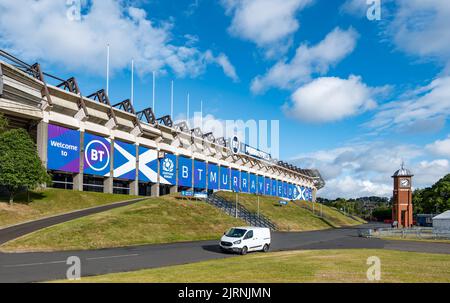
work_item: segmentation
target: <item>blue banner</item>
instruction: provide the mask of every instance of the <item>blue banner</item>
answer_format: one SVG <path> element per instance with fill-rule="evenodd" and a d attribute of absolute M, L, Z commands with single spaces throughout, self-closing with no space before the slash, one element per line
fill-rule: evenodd
<path fill-rule="evenodd" d="M 221 166 L 220 169 L 220 189 L 223 189 L 230 190 L 231 183 L 230 180 L 230 169 L 226 167 Z"/>
<path fill-rule="evenodd" d="M 136 176 L 136 145 L 128 143 L 123 142 L 115 139 L 114 144 L 114 167 L 113 174 L 114 178 L 118 178 L 131 180 L 135 180 Z"/>
<path fill-rule="evenodd" d="M 258 176 L 258 194 L 264 195 L 265 189 L 265 178 L 262 176 Z"/>
<path fill-rule="evenodd" d="M 191 187 L 192 187 L 192 159 L 181 156 L 179 156 L 178 159 L 178 186 Z"/>
<path fill-rule="evenodd" d="M 148 182 L 157 183 L 158 179 L 158 168 L 157 155 L 157 151 L 143 146 L 139 146 L 138 151 L 139 151 L 138 178 L 139 182 L 143 182 L 147 183 Z"/>
<path fill-rule="evenodd" d="M 110 176 L 110 161 L 111 157 L 110 152 L 110 139 L 94 135 L 86 132 L 84 135 L 84 173 L 93 175 L 102 176 Z"/>
<path fill-rule="evenodd" d="M 176 176 L 177 164 L 177 160 L 175 155 L 169 153 L 165 153 L 165 157 L 161 159 L 160 160 L 160 182 L 161 184 L 172 185 L 176 185 Z"/>
<path fill-rule="evenodd" d="M 298 200 L 298 189 L 297 185 L 293 185 L 292 188 L 293 192 L 292 195 L 292 199 L 294 200 Z"/>
<path fill-rule="evenodd" d="M 67 172 L 79 173 L 80 163 L 80 132 L 59 126 L 50 124 L 48 126 L 48 135 L 47 158 L 47 168 Z"/>
<path fill-rule="evenodd" d="M 240 192 L 241 191 L 240 186 L 240 171 L 238 170 L 232 169 L 231 172 L 232 190 L 236 192 Z"/>
<path fill-rule="evenodd" d="M 283 190 L 282 181 L 278 180 L 277 181 L 277 196 L 279 197 L 283 197 Z"/>
<path fill-rule="evenodd" d="M 271 181 L 271 195 L 273 196 L 277 196 L 277 180 L 273 179 Z"/>
<path fill-rule="evenodd" d="M 199 189 L 205 189 L 206 187 L 206 163 L 202 161 L 200 161 L 194 160 L 194 188 Z"/>
<path fill-rule="evenodd" d="M 281 197 L 288 198 L 287 183 L 288 182 L 283 182 L 283 196 Z"/>
<path fill-rule="evenodd" d="M 250 186 L 250 193 L 254 194 L 257 193 L 257 176 L 254 174 L 250 173 L 250 184 L 249 182 Z"/>
<path fill-rule="evenodd" d="M 293 199 L 293 185 L 289 183 L 288 184 L 288 199 Z"/>
<path fill-rule="evenodd" d="M 271 179 L 269 178 L 265 178 L 265 189 L 264 194 L 267 195 L 271 195 Z"/>
<path fill-rule="evenodd" d="M 241 174 L 241 191 L 245 193 L 248 193 L 249 191 L 249 173 L 247 172 L 242 171 Z"/>
<path fill-rule="evenodd" d="M 219 167 L 215 164 L 208 163 L 208 189 L 210 190 L 219 189 Z"/>

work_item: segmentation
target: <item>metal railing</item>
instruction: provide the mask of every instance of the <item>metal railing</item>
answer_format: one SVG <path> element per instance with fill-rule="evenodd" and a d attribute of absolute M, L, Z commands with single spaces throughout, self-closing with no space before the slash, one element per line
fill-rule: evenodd
<path fill-rule="evenodd" d="M 260 214 L 258 215 L 257 213 L 251 212 L 240 204 L 238 204 L 237 211 L 237 217 L 247 222 L 249 225 L 259 227 L 266 227 L 272 230 L 277 230 L 277 226 L 266 217 Z M 213 194 L 208 196 L 206 202 L 220 209 L 227 214 L 234 217 L 236 216 L 236 203 L 227 200 L 217 195 Z"/>
<path fill-rule="evenodd" d="M 450 232 L 437 232 L 432 229 L 434 228 L 424 227 L 415 227 L 411 228 L 389 228 L 367 229 L 359 229 L 358 235 L 364 237 L 387 238 L 415 239 L 444 240 L 450 240 Z"/>

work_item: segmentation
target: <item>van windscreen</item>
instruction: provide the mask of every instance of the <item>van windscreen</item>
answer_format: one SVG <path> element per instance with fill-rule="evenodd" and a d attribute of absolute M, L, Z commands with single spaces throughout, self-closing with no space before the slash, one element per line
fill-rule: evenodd
<path fill-rule="evenodd" d="M 248 230 L 243 229 L 233 228 L 231 228 L 226 234 L 227 237 L 231 237 L 238 238 L 242 237 L 246 232 Z"/>

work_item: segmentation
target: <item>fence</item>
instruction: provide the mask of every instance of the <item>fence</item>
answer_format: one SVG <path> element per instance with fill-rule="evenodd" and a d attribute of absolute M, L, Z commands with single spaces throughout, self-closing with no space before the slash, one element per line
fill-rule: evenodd
<path fill-rule="evenodd" d="M 433 228 L 421 227 L 413 228 L 405 228 L 401 229 L 393 228 L 366 229 L 360 229 L 358 234 L 362 237 L 389 238 L 414 239 L 444 240 L 450 240 L 450 232 L 433 232 Z"/>

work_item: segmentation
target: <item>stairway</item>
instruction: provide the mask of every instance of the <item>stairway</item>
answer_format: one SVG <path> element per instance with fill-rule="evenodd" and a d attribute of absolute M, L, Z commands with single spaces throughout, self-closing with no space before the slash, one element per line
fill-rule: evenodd
<path fill-rule="evenodd" d="M 261 227 L 266 227 L 272 230 L 277 230 L 277 226 L 267 218 L 260 214 L 258 217 L 258 214 L 251 212 L 244 207 L 238 203 L 238 218 L 239 218 L 247 222 L 250 226 Z M 227 214 L 231 216 L 236 216 L 236 206 L 235 202 L 229 201 L 215 194 L 211 194 L 204 200 L 208 203 L 220 209 Z"/>

